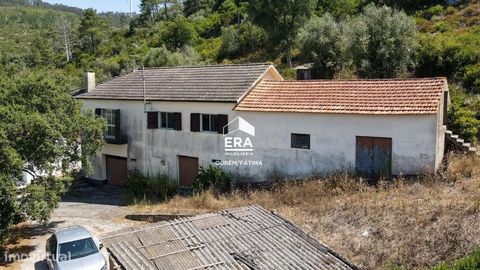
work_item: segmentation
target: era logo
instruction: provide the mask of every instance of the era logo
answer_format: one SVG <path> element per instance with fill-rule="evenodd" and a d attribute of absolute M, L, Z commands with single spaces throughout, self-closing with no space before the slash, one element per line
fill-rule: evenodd
<path fill-rule="evenodd" d="M 230 131 L 229 133 L 224 135 L 225 155 L 253 155 L 253 144 L 250 136 L 255 137 L 255 127 L 249 123 L 241 117 L 237 117 L 234 119 L 223 128 L 227 127 Z"/>
<path fill-rule="evenodd" d="M 244 140 L 240 137 L 225 137 L 225 148 L 253 148 L 252 142 L 251 141 L 249 137 L 246 137 Z"/>

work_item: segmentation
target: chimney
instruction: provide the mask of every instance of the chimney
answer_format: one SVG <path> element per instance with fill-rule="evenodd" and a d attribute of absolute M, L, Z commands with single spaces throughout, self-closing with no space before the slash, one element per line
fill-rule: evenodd
<path fill-rule="evenodd" d="M 85 92 L 87 93 L 94 89 L 96 85 L 95 78 L 95 72 L 86 72 L 85 77 Z"/>
<path fill-rule="evenodd" d="M 311 70 L 313 66 L 313 64 L 312 63 L 308 63 L 303 65 L 295 67 L 296 73 L 296 80 L 310 80 L 311 78 Z"/>

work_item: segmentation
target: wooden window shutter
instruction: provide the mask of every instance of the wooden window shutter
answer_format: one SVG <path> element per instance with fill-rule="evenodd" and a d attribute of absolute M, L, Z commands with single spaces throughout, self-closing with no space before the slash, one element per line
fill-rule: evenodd
<path fill-rule="evenodd" d="M 115 131 L 115 140 L 120 140 L 121 138 L 121 131 L 120 127 L 121 127 L 120 109 L 115 109 L 117 110 L 113 110 L 114 115 Z"/>
<path fill-rule="evenodd" d="M 192 133 L 193 132 L 199 132 L 200 130 L 200 114 L 198 113 L 191 113 L 191 121 L 190 125 Z"/>
<path fill-rule="evenodd" d="M 224 126 L 225 128 L 225 134 L 229 133 L 228 132 L 228 126 L 226 126 L 228 123 L 228 115 L 220 114 L 218 114 L 216 120 L 217 118 L 217 125 L 216 123 L 218 133 L 223 134 L 224 134 Z"/>
<path fill-rule="evenodd" d="M 178 113 L 173 113 L 173 120 L 174 118 L 173 129 L 176 130 L 182 130 L 182 120 L 181 113 L 180 113 L 176 112 Z"/>
<path fill-rule="evenodd" d="M 158 128 L 158 112 L 147 112 L 147 129 L 154 129 Z"/>
<path fill-rule="evenodd" d="M 102 114 L 102 109 L 100 108 L 96 108 L 95 111 L 95 115 L 97 116 L 101 116 Z"/>

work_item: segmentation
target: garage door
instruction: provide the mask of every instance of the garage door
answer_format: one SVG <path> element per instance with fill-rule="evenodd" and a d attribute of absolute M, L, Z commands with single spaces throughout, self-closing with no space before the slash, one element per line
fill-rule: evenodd
<path fill-rule="evenodd" d="M 121 186 L 126 184 L 127 178 L 127 159 L 122 157 L 112 156 L 107 155 L 106 158 L 106 172 L 108 183 L 114 185 Z"/>
<path fill-rule="evenodd" d="M 179 185 L 182 187 L 191 187 L 193 183 L 193 181 L 197 178 L 198 174 L 199 167 L 198 158 L 185 156 L 179 156 Z"/>
<path fill-rule="evenodd" d="M 358 136 L 356 138 L 356 171 L 359 176 L 370 178 L 378 179 L 382 177 L 390 177 L 391 173 L 392 140 L 391 138 L 368 137 Z"/>

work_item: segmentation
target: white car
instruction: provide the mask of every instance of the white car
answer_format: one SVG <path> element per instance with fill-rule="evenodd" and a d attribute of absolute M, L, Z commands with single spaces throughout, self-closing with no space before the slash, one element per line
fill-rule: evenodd
<path fill-rule="evenodd" d="M 107 263 L 100 250 L 102 246 L 99 242 L 94 239 L 88 230 L 80 226 L 76 226 L 60 230 L 56 232 L 47 240 L 46 247 L 47 256 L 46 261 L 47 265 L 50 270 L 107 270 Z"/>

